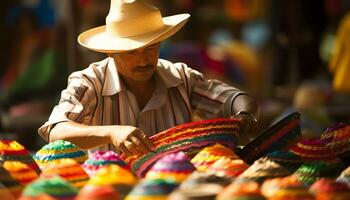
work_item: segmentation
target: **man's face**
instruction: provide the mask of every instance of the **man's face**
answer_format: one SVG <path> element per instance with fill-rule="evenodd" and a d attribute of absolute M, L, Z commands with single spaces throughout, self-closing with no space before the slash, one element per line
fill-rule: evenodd
<path fill-rule="evenodd" d="M 156 43 L 139 49 L 126 52 L 110 54 L 108 55 L 113 58 L 117 66 L 117 70 L 119 74 L 120 74 L 124 77 L 137 81 L 146 81 L 150 80 L 154 73 L 157 65 L 159 54 L 160 43 Z"/>

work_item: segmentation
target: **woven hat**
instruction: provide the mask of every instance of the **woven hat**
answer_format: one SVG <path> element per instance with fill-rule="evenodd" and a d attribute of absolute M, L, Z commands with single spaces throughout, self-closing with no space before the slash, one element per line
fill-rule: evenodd
<path fill-rule="evenodd" d="M 164 157 L 157 161 L 147 173 L 145 177 L 145 178 L 150 179 L 171 179 L 175 181 L 180 183 L 188 177 L 192 172 L 196 170 L 196 169 L 190 161 L 190 158 L 183 152 L 177 152 L 179 153 L 170 154 Z"/>
<path fill-rule="evenodd" d="M 201 121 L 186 123 L 169 129 L 152 136 L 150 138 L 154 145 L 154 151 L 151 152 L 141 157 L 126 157 L 124 153 L 121 156 L 131 167 L 134 172 L 140 177 L 143 177 L 150 167 L 158 160 L 166 155 L 181 151 L 187 152 L 192 151 L 195 149 L 199 150 L 205 147 L 213 145 L 217 143 L 224 145 L 230 149 L 235 149 L 237 143 L 239 128 L 239 119 L 231 119 L 219 118 L 217 119 L 203 120 Z"/>
<path fill-rule="evenodd" d="M 27 186 L 24 190 L 20 199 L 31 199 L 29 198 L 37 199 L 34 197 L 38 197 L 38 199 L 44 195 L 51 197 L 56 200 L 73 200 L 77 194 L 78 190 L 68 182 L 57 176 L 52 177 L 40 178 L 35 181 L 34 181 L 28 185 Z"/>
<path fill-rule="evenodd" d="M 159 42 L 171 36 L 181 29 L 187 21 L 190 15 L 188 14 L 179 14 L 166 17 L 162 17 L 159 9 L 155 7 L 138 0 L 111 0 L 110 9 L 106 19 L 106 25 L 91 29 L 80 34 L 77 41 L 83 46 L 92 50 L 105 53 L 128 51 L 136 49 L 155 43 Z"/>
<path fill-rule="evenodd" d="M 37 178 L 38 178 L 38 174 L 28 165 L 24 163 L 17 161 L 5 161 L 3 165 L 4 169 L 6 169 L 11 175 L 11 176 L 23 185 L 26 185 Z"/>
<path fill-rule="evenodd" d="M 350 199 L 350 189 L 348 185 L 344 183 L 340 182 L 336 182 L 335 179 L 332 179 L 322 178 L 311 185 L 310 190 L 316 197 L 316 199 L 332 199 L 343 200 Z"/>
<path fill-rule="evenodd" d="M 97 171 L 99 169 L 104 166 L 112 164 L 114 164 L 118 165 L 123 168 L 130 170 L 130 166 L 125 163 L 119 156 L 118 154 L 117 154 L 113 151 L 97 151 L 90 155 L 89 154 L 89 159 L 88 159 L 84 162 L 82 166 L 87 173 L 91 176 L 93 176 Z"/>
<path fill-rule="evenodd" d="M 239 159 L 234 159 L 227 157 L 221 157 L 220 159 L 215 162 L 208 168 L 208 172 L 211 173 L 213 173 L 219 176 L 233 177 L 231 178 L 233 178 L 238 176 L 244 172 L 249 166 L 243 160 Z"/>
<path fill-rule="evenodd" d="M 135 186 L 125 199 L 126 200 L 154 200 L 152 199 L 161 200 L 166 200 L 167 196 L 179 185 L 177 183 L 169 179 L 168 180 L 162 179 L 145 179 Z"/>
<path fill-rule="evenodd" d="M 88 182 L 89 178 L 88 174 L 84 171 L 84 169 L 74 160 L 69 158 L 66 158 L 62 159 L 54 160 L 48 164 L 45 168 L 44 167 L 40 176 L 43 177 L 52 176 L 57 175 L 69 182 L 74 186 L 78 188 L 82 187 Z"/>
<path fill-rule="evenodd" d="M 268 153 L 275 151 L 279 151 L 290 150 L 288 149 L 296 144 L 299 140 L 301 136 L 300 121 L 300 114 L 295 112 L 287 116 L 270 127 L 253 140 L 247 144 L 244 148 L 237 152 L 240 158 L 244 160 L 249 164 L 253 163 L 256 160 L 262 157 Z"/>
<path fill-rule="evenodd" d="M 25 163 L 38 173 L 40 173 L 40 171 L 39 167 L 25 147 L 16 141 L 12 140 L 0 140 L 0 163 L 2 163 L 6 161 L 17 161 Z"/>
<path fill-rule="evenodd" d="M 201 150 L 191 161 L 197 169 L 199 171 L 207 171 L 207 170 L 212 164 L 218 160 L 223 157 L 234 158 L 238 158 L 238 157 L 234 152 L 234 151 L 224 146 L 219 144 L 215 144 L 215 145 L 207 147 Z"/>
<path fill-rule="evenodd" d="M 72 143 L 68 141 L 61 140 L 57 140 L 55 141 L 50 143 L 42 147 L 34 156 L 35 161 L 38 163 L 40 168 L 44 168 L 47 164 L 54 160 L 65 158 L 71 158 L 78 162 L 80 164 L 82 164 L 88 157 L 86 153 L 78 147 Z"/>

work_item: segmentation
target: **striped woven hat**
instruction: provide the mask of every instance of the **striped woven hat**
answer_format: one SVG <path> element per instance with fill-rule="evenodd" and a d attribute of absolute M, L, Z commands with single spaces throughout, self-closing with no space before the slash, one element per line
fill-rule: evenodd
<path fill-rule="evenodd" d="M 194 149 L 198 149 L 218 143 L 224 145 L 232 150 L 236 147 L 239 130 L 239 119 L 226 119 L 220 118 L 218 119 L 214 119 L 188 123 L 174 127 L 150 137 L 150 140 L 155 144 L 155 150 L 139 158 L 133 157 L 127 157 L 123 154 L 121 157 L 129 164 L 134 172 L 140 177 L 143 177 L 152 164 L 153 164 L 159 159 L 169 154 L 181 151 L 188 152 Z"/>
<path fill-rule="evenodd" d="M 42 169 L 41 177 L 45 177 L 57 175 L 69 182 L 74 186 L 78 188 L 82 187 L 88 182 L 89 178 L 88 174 L 84 171 L 84 169 L 74 160 L 69 158 L 66 158 L 62 159 L 54 160 Z"/>
<path fill-rule="evenodd" d="M 38 178 L 38 174 L 32 168 L 26 164 L 18 161 L 5 161 L 3 165 L 4 169 L 6 169 L 11 175 L 14 178 L 18 181 L 23 185 L 26 185 L 37 178 Z"/>
<path fill-rule="evenodd" d="M 79 163 L 80 164 L 81 164 L 88 158 L 87 154 L 78 147 L 72 143 L 68 141 L 61 140 L 57 140 L 55 141 L 50 143 L 42 147 L 34 156 L 35 161 L 38 163 L 40 168 L 44 168 L 47 164 L 54 160 L 65 158 L 69 158 L 73 159 Z"/>
<path fill-rule="evenodd" d="M 300 114 L 295 112 L 289 115 L 282 119 L 266 130 L 253 140 L 247 144 L 244 148 L 237 152 L 240 158 L 244 160 L 249 164 L 253 163 L 256 160 L 262 157 L 268 153 L 275 151 L 281 151 L 288 150 L 294 145 L 298 142 L 301 137 L 300 122 Z"/>
<path fill-rule="evenodd" d="M 87 173 L 91 176 L 93 176 L 97 171 L 97 170 L 106 165 L 115 164 L 120 166 L 123 168 L 130 170 L 130 166 L 125 163 L 119 156 L 118 154 L 117 154 L 113 151 L 97 151 L 90 155 L 89 154 L 89 159 L 88 159 L 84 162 L 82 166 Z"/>
<path fill-rule="evenodd" d="M 26 164 L 38 173 L 40 173 L 40 171 L 39 167 L 25 147 L 16 141 L 12 140 L 0 140 L 0 163 L 2 163 L 6 161 L 18 161 Z"/>
<path fill-rule="evenodd" d="M 287 169 L 292 172 L 293 172 L 299 168 L 302 163 L 303 165 L 303 160 L 297 155 L 292 152 L 288 151 L 275 151 L 271 153 L 269 153 L 262 158 L 264 158 L 269 159 L 279 164 Z"/>
<path fill-rule="evenodd" d="M 237 159 L 238 157 L 234 152 L 234 151 L 224 146 L 219 144 L 215 144 L 215 145 L 207 147 L 206 147 L 199 152 L 191 161 L 197 169 L 199 171 L 207 171 L 208 168 L 216 161 L 223 157 L 234 158 L 232 159 Z"/>
<path fill-rule="evenodd" d="M 15 199 L 16 199 L 20 196 L 22 191 L 24 187 L 13 177 L 12 176 L 7 170 L 2 167 L 4 166 L 0 166 L 0 183 L 3 184 Z"/>

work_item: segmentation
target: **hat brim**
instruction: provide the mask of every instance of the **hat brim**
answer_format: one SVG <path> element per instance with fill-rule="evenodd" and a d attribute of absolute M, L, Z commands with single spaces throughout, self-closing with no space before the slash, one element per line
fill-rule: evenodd
<path fill-rule="evenodd" d="M 91 29 L 82 33 L 78 36 L 78 40 L 79 44 L 94 51 L 105 53 L 113 53 L 133 50 L 155 43 L 159 42 L 166 39 L 174 34 L 183 27 L 188 20 L 190 16 L 189 14 L 180 14 L 176 15 L 165 17 L 163 19 L 164 26 L 159 30 L 142 35 L 122 38 L 120 37 L 115 37 L 111 35 L 106 32 L 106 26 L 102 26 Z"/>

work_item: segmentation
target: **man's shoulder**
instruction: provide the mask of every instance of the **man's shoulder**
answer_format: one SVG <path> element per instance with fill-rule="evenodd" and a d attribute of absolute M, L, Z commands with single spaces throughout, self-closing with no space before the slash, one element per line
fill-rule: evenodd
<path fill-rule="evenodd" d="M 91 63 L 89 66 L 81 70 L 73 72 L 71 75 L 79 75 L 90 76 L 94 76 L 102 74 L 104 74 L 106 69 L 107 69 L 108 64 L 109 60 L 109 58 L 106 58 L 106 59 L 99 61 Z"/>
<path fill-rule="evenodd" d="M 106 59 L 96 62 L 91 63 L 89 66 L 82 70 L 73 72 L 69 77 L 69 79 L 76 78 L 82 79 L 86 79 L 90 81 L 97 82 L 95 81 L 103 82 L 103 80 L 105 77 L 105 73 L 108 66 L 109 58 L 106 58 Z"/>

